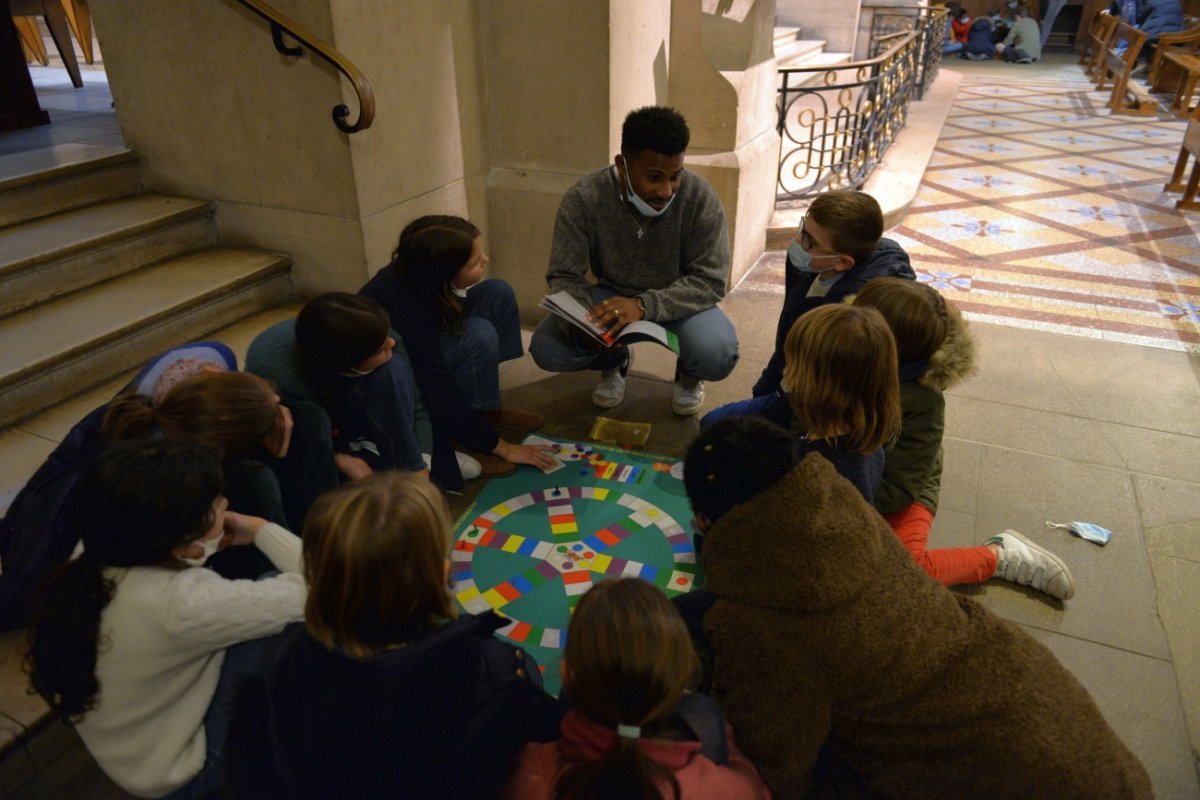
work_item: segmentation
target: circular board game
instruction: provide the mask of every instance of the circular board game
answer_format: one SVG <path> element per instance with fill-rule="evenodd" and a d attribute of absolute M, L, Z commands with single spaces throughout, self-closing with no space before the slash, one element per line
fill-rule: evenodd
<path fill-rule="evenodd" d="M 547 689 L 556 692 L 559 685 L 558 665 L 572 610 L 580 597 L 595 583 L 610 577 L 631 576 L 653 582 L 671 596 L 692 590 L 698 573 L 690 529 L 691 512 L 678 472 L 667 459 L 627 450 L 537 438 L 533 440 L 555 444 L 562 467 L 546 474 L 528 468 L 489 483 L 459 521 L 451 560 L 455 598 L 468 613 L 479 614 L 493 609 L 511 621 L 499 632 L 533 654 L 544 669 Z"/>

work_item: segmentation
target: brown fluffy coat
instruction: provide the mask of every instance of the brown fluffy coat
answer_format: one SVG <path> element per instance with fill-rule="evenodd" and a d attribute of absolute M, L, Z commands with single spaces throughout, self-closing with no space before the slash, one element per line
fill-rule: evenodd
<path fill-rule="evenodd" d="M 1108 725 L 1085 689 L 1041 643 L 970 599 L 948 591 L 921 571 L 874 508 L 820 456 L 810 456 L 775 486 L 723 516 L 706 536 L 704 558 L 709 588 L 719 598 L 704 620 L 716 651 L 715 691 L 743 746 L 777 798 L 803 798 L 813 787 L 813 772 L 822 746 L 859 776 L 865 792 L 900 798 L 1151 798 L 1149 775 Z"/>

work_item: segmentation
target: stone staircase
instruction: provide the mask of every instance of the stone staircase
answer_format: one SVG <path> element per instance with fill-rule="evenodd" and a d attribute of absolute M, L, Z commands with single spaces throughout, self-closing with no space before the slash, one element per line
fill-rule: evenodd
<path fill-rule="evenodd" d="M 0 429 L 138 365 L 170 345 L 200 337 L 290 296 L 289 259 L 281 254 L 219 245 L 210 202 L 143 192 L 135 154 L 123 148 L 73 144 L 0 158 L 0 368 Z"/>
<path fill-rule="evenodd" d="M 851 61 L 853 54 L 848 52 L 825 52 L 826 40 L 801 39 L 802 27 L 776 27 L 774 33 L 774 51 L 778 69 L 805 67 L 827 67 Z M 818 79 L 815 73 L 812 80 Z"/>

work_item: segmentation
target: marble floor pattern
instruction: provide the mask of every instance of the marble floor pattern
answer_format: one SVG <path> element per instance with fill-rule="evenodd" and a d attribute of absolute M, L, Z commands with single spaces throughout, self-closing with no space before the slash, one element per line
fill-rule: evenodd
<path fill-rule="evenodd" d="M 1111 115 L 1105 107 L 1109 91 L 1098 92 L 1079 70 L 1079 80 L 1008 79 L 1001 81 L 983 71 L 966 74 L 918 193 L 903 223 L 891 233 L 913 256 L 920 277 L 953 298 L 970 319 L 1180 350 L 1200 348 L 1200 250 L 1196 237 L 1200 214 L 1175 210 L 1177 195 L 1162 191 L 1174 167 L 1185 123 L 1166 113 L 1147 118 Z"/>

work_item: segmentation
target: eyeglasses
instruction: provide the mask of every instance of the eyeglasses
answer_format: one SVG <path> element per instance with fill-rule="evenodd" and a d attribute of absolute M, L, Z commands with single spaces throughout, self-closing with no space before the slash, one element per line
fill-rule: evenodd
<path fill-rule="evenodd" d="M 807 252 L 818 248 L 818 244 L 808 232 L 805 227 L 806 215 L 801 217 L 796 237 L 802 249 Z M 824 253 L 810 256 L 814 258 L 843 256 L 844 254 L 839 253 Z"/>

